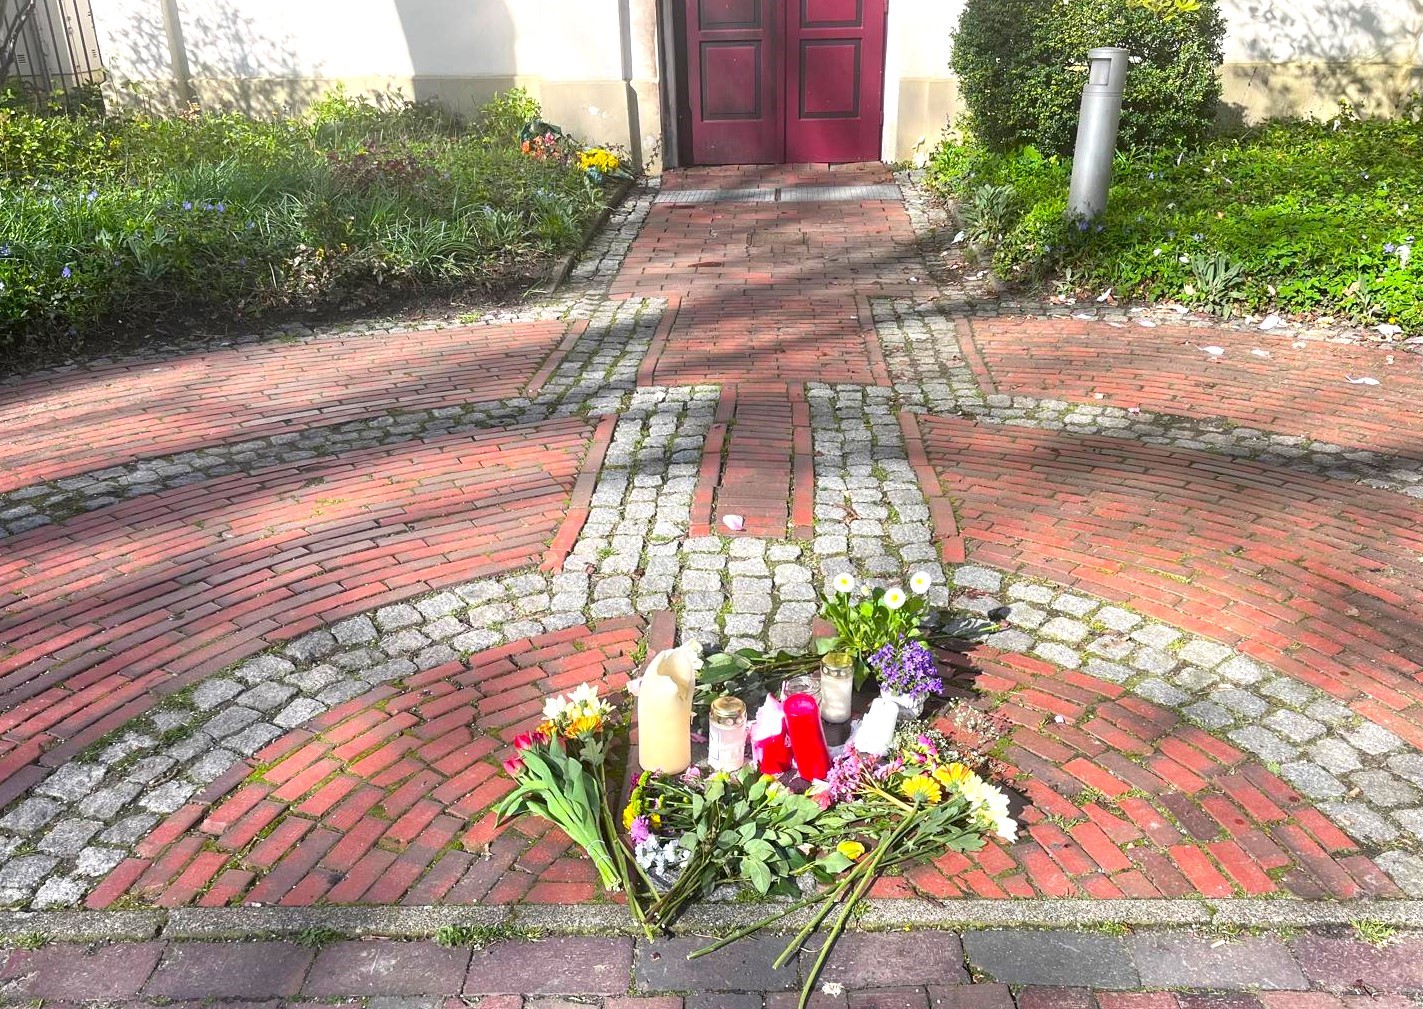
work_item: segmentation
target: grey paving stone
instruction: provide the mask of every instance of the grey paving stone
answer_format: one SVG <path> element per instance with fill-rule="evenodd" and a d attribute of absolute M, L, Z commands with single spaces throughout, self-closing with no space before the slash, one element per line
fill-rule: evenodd
<path fill-rule="evenodd" d="M 138 994 L 163 953 L 165 944 L 161 942 L 128 943 L 121 942 L 98 946 L 56 945 L 30 951 L 18 950 L 11 954 L 3 969 L 8 994 L 49 1001 L 75 1001 L 130 998 Z"/>
<path fill-rule="evenodd" d="M 1051 601 L 1051 609 L 1077 617 L 1083 617 L 1095 610 L 1100 605 L 1099 601 L 1088 597 L 1071 593 L 1062 593 Z"/>
<path fill-rule="evenodd" d="M 1183 636 L 1181 632 L 1161 624 L 1149 624 L 1131 632 L 1130 637 L 1138 642 L 1158 650 L 1164 650 Z"/>
<path fill-rule="evenodd" d="M 189 999 L 256 999 L 296 995 L 315 953 L 292 943 L 276 942 L 229 943 L 176 942 L 170 945 L 142 991 L 148 998 Z"/>
<path fill-rule="evenodd" d="M 74 818 L 59 821 L 37 844 L 38 849 L 48 854 L 66 857 L 75 857 L 104 825 L 100 821 Z"/>
<path fill-rule="evenodd" d="M 397 604 L 379 609 L 374 615 L 376 626 L 382 631 L 389 632 L 412 626 L 422 622 L 422 616 L 419 611 L 409 604 Z"/>
<path fill-rule="evenodd" d="M 1284 737 L 1298 744 L 1303 744 L 1325 733 L 1325 726 L 1296 712 L 1289 710 L 1277 710 L 1264 719 L 1264 724 Z"/>
<path fill-rule="evenodd" d="M 1347 792 L 1346 787 L 1336 778 L 1318 765 L 1304 761 L 1296 761 L 1283 764 L 1281 768 L 1281 776 L 1292 784 L 1306 796 L 1316 799 L 1330 799 L 1342 796 Z"/>
<path fill-rule="evenodd" d="M 105 768 L 96 764 L 75 761 L 62 765 L 36 786 L 34 791 L 39 794 L 62 799 L 72 802 L 78 801 L 90 795 L 105 775 Z"/>
<path fill-rule="evenodd" d="M 1210 730 L 1219 730 L 1235 723 L 1236 717 L 1228 709 L 1209 701 L 1200 701 L 1182 708 L 1182 713 L 1192 722 Z"/>
<path fill-rule="evenodd" d="M 1116 634 L 1111 634 L 1098 637 L 1088 644 L 1087 650 L 1106 659 L 1116 661 L 1124 659 L 1136 649 L 1137 645 L 1128 639 Z"/>
<path fill-rule="evenodd" d="M 637 943 L 634 967 L 635 982 L 638 988 L 660 991 L 690 991 L 713 990 L 769 992 L 799 988 L 798 971 L 794 962 L 781 970 L 773 970 L 771 965 L 784 949 L 784 939 L 768 935 L 754 935 L 696 961 L 687 961 L 687 954 L 708 945 L 706 939 L 693 936 Z"/>
<path fill-rule="evenodd" d="M 1419 800 L 1420 792 L 1411 785 L 1385 770 L 1373 769 L 1355 772 L 1350 779 L 1362 792 L 1364 797 L 1374 804 L 1380 806 L 1391 807 L 1415 803 Z"/>
<path fill-rule="evenodd" d="M 0 819 L 0 826 L 23 835 L 32 834 L 45 826 L 59 814 L 62 808 L 61 804 L 50 799 L 36 797 L 25 800 Z"/>
<path fill-rule="evenodd" d="M 266 654 L 249 659 L 236 669 L 235 674 L 238 678 L 249 684 L 254 684 L 262 681 L 284 676 L 294 672 L 296 667 L 291 662 L 276 655 Z"/>
<path fill-rule="evenodd" d="M 285 647 L 284 653 L 289 657 L 299 662 L 310 663 L 326 656 L 337 648 L 338 642 L 333 633 L 323 630 L 317 630 L 300 637 Z"/>
<path fill-rule="evenodd" d="M 340 645 L 347 646 L 368 643 L 376 640 L 378 636 L 378 630 L 369 617 L 362 615 L 339 622 L 331 628 L 332 634 Z"/>
<path fill-rule="evenodd" d="M 1132 666 L 1140 671 L 1160 675 L 1166 675 L 1176 668 L 1179 663 L 1175 658 L 1166 652 L 1151 646 L 1145 646 L 1138 649 L 1131 657 L 1129 661 Z"/>
<path fill-rule="evenodd" d="M 963 937 L 965 952 L 970 966 L 1000 982 L 1011 985 L 1052 985 L 1079 986 L 1110 990 L 1134 989 L 1141 982 L 1125 943 L 1120 938 L 1098 934 L 1063 931 L 994 930 L 966 932 Z"/>
<path fill-rule="evenodd" d="M 1414 784 L 1423 787 L 1423 754 L 1412 753 L 1394 755 L 1388 759 L 1387 766 L 1392 770 Z"/>
<path fill-rule="evenodd" d="M 1359 802 L 1321 803 L 1319 809 L 1337 825 L 1357 840 L 1372 844 L 1382 844 L 1391 841 L 1398 836 L 1398 828 L 1374 810 Z"/>
<path fill-rule="evenodd" d="M 78 809 L 81 814 L 106 821 L 110 820 L 134 799 L 143 789 L 140 783 L 128 781 L 121 781 L 95 792 L 79 804 Z"/>
<path fill-rule="evenodd" d="M 1310 758 L 1333 774 L 1343 774 L 1362 768 L 1358 752 L 1342 740 L 1332 737 L 1326 737 L 1315 742 L 1306 751 Z"/>
<path fill-rule="evenodd" d="M 1423 897 L 1423 858 L 1410 852 L 1400 851 L 1386 851 L 1375 856 L 1374 860 L 1408 896 L 1416 898 Z"/>
<path fill-rule="evenodd" d="M 997 592 L 1002 584 L 1003 578 L 1000 573 L 986 568 L 971 566 L 963 566 L 955 570 L 953 578 L 953 584 L 962 587 L 976 589 L 989 592 Z"/>
<path fill-rule="evenodd" d="M 473 953 L 465 987 L 465 994 L 515 994 L 622 995 L 629 989 L 634 944 L 627 938 L 584 937 L 556 937 L 537 942 L 514 941 L 496 944 Z"/>
<path fill-rule="evenodd" d="M 1357 727 L 1344 733 L 1344 738 L 1355 747 L 1371 755 L 1378 756 L 1395 751 L 1403 746 L 1403 740 L 1391 731 L 1371 722 L 1365 722 Z"/>
<path fill-rule="evenodd" d="M 1086 638 L 1090 632 L 1086 624 L 1066 617 L 1054 617 L 1042 625 L 1038 630 L 1040 635 L 1072 644 L 1076 644 Z"/>
<path fill-rule="evenodd" d="M 1211 700 L 1247 718 L 1257 718 L 1264 715 L 1269 706 L 1260 698 L 1253 694 L 1236 687 L 1221 687 L 1210 694 Z"/>
<path fill-rule="evenodd" d="M 1218 667 L 1217 672 L 1239 685 L 1250 686 L 1265 678 L 1267 674 L 1264 668 L 1252 660 L 1243 656 L 1236 656 Z"/>
<path fill-rule="evenodd" d="M 1298 707 L 1304 707 L 1317 698 L 1317 693 L 1310 687 L 1284 676 L 1279 676 L 1265 682 L 1259 687 L 1259 691 L 1286 704 Z"/>
<path fill-rule="evenodd" d="M 302 987 L 303 994 L 313 997 L 447 995 L 459 994 L 464 984 L 471 956 L 469 949 L 443 948 L 431 942 L 404 942 L 367 940 L 334 943 L 321 949 Z"/>
<path fill-rule="evenodd" d="M 1322 698 L 1308 705 L 1304 713 L 1315 720 L 1334 726 L 1348 726 L 1357 721 L 1357 716 L 1346 706 L 1331 699 Z M 1401 739 L 1397 745 L 1402 745 Z"/>
<path fill-rule="evenodd" d="M 1142 681 L 1136 685 L 1135 692 L 1147 699 L 1167 707 L 1180 707 L 1190 700 L 1190 696 L 1181 690 L 1158 678 L 1153 677 Z"/>
<path fill-rule="evenodd" d="M 1279 763 L 1293 758 L 1298 755 L 1298 750 L 1267 729 L 1257 725 L 1249 725 L 1228 734 L 1229 740 L 1269 762 Z"/>
<path fill-rule="evenodd" d="M 835 946 L 821 976 L 822 982 L 838 983 L 848 988 L 870 988 L 967 983 L 969 979 L 964 966 L 964 952 L 958 936 L 947 932 L 916 930 L 911 932 L 862 933 L 845 935 Z M 802 971 L 807 973 L 819 954 L 818 949 L 803 950 L 800 956 Z"/>
<path fill-rule="evenodd" d="M 282 682 L 268 681 L 251 688 L 236 698 L 237 704 L 263 712 L 271 711 L 279 707 L 287 700 L 297 693 L 296 688 Z"/>
<path fill-rule="evenodd" d="M 1062 644 L 1054 642 L 1040 642 L 1033 651 L 1033 653 L 1055 664 L 1071 669 L 1077 669 L 1081 664 L 1081 657 L 1078 652 Z"/>
<path fill-rule="evenodd" d="M 1213 668 L 1223 662 L 1233 654 L 1232 649 L 1218 643 L 1198 638 L 1188 641 L 1178 654 L 1185 660 L 1208 669 Z"/>
<path fill-rule="evenodd" d="M 1271 938 L 1247 938 L 1221 943 L 1210 937 L 1176 934 L 1142 934 L 1128 939 L 1132 957 L 1139 971 L 1142 985 L 1146 987 L 1233 990 L 1261 989 L 1270 990 L 1305 990 L 1310 986 L 1285 943 Z"/>
<path fill-rule="evenodd" d="M 1096 620 L 1111 630 L 1124 633 L 1132 630 L 1142 622 L 1142 618 L 1127 610 L 1114 606 L 1107 606 L 1100 610 L 1094 615 Z"/>
<path fill-rule="evenodd" d="M 192 695 L 192 703 L 200 710 L 205 711 L 215 709 L 244 691 L 245 685 L 234 680 L 221 678 L 206 680 L 196 686 Z"/>

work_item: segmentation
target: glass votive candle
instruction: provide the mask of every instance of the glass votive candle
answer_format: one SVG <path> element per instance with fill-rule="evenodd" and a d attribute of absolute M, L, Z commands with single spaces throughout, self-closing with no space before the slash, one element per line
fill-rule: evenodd
<path fill-rule="evenodd" d="M 783 701 L 790 696 L 801 693 L 812 695 L 819 704 L 821 695 L 820 676 L 814 672 L 790 677 L 782 682 L 778 697 Z"/>
<path fill-rule="evenodd" d="M 714 771 L 734 772 L 740 769 L 746 762 L 746 750 L 749 731 L 746 704 L 737 697 L 720 697 L 713 702 L 710 709 L 708 743 L 708 763 Z"/>
<path fill-rule="evenodd" d="M 853 657 L 847 652 L 828 652 L 822 659 L 820 681 L 820 694 L 821 714 L 824 721 L 833 724 L 844 724 L 851 720 L 854 671 Z"/>

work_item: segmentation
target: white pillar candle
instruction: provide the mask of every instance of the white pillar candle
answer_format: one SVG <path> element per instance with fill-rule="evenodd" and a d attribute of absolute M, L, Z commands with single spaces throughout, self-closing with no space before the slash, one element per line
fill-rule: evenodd
<path fill-rule="evenodd" d="M 821 714 L 824 721 L 831 724 L 844 724 L 851 719 L 853 684 L 853 658 L 846 652 L 832 652 L 825 655 L 822 660 L 820 683 L 820 694 Z"/>
<path fill-rule="evenodd" d="M 691 727 L 696 671 L 700 664 L 699 648 L 692 644 L 658 653 L 649 666 L 639 685 L 637 709 L 639 762 L 643 770 L 679 775 L 691 765 Z"/>

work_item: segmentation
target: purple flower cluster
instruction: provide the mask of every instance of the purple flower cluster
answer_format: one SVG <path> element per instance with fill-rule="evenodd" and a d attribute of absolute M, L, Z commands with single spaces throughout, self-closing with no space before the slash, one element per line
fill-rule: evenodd
<path fill-rule="evenodd" d="M 868 662 L 875 669 L 882 689 L 897 694 L 918 698 L 942 693 L 944 688 L 935 657 L 927 646 L 917 641 L 902 641 L 883 647 L 869 657 Z"/>

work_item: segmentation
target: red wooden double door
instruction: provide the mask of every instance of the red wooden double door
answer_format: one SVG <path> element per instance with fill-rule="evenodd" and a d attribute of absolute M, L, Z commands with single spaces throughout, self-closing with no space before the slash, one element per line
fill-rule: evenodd
<path fill-rule="evenodd" d="M 734 164 L 875 161 L 881 156 L 887 0 L 685 0 L 685 58 L 692 154 L 694 164 Z"/>

